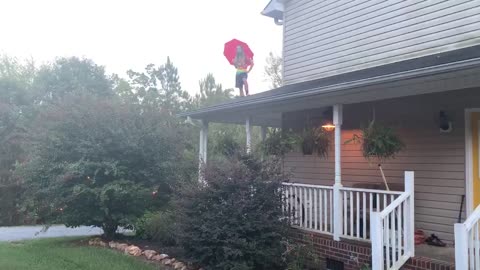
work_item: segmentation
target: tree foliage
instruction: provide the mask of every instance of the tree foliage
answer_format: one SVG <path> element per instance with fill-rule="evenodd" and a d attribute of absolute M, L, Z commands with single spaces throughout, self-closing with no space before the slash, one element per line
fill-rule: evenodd
<path fill-rule="evenodd" d="M 199 86 L 200 94 L 195 95 L 194 105 L 198 108 L 209 106 L 221 103 L 233 99 L 233 89 L 223 89 L 222 85 L 217 83 L 216 82 L 213 74 L 209 73 L 205 78 L 199 81 Z"/>
<path fill-rule="evenodd" d="M 89 94 L 101 97 L 111 97 L 115 94 L 112 90 L 112 80 L 106 75 L 105 68 L 96 64 L 89 59 L 74 57 L 69 58 L 58 58 L 53 64 L 46 64 L 40 67 L 33 83 L 34 90 L 37 94 L 37 103 L 48 102 L 62 102 L 63 98 L 71 94 Z"/>
<path fill-rule="evenodd" d="M 147 65 L 144 72 L 136 72 L 130 69 L 127 73 L 129 77 L 129 82 L 138 102 L 153 109 L 160 109 L 168 112 L 172 115 L 185 110 L 190 107 L 190 96 L 187 91 L 183 90 L 181 86 L 179 77 L 178 70 L 173 64 L 169 57 L 166 62 L 166 63 L 158 67 L 153 64 Z"/>
<path fill-rule="evenodd" d="M 283 86 L 283 75 L 282 77 L 283 70 L 282 72 L 283 66 L 283 61 L 282 57 L 274 55 L 271 51 L 269 55 L 266 60 L 266 65 L 264 71 L 266 79 L 266 81 L 270 81 L 271 87 L 273 89 Z"/>
<path fill-rule="evenodd" d="M 29 191 L 27 204 L 30 210 L 47 220 L 64 222 L 68 226 L 90 225 L 102 227 L 107 235 L 111 237 L 118 226 L 128 226 L 150 206 L 154 203 L 161 204 L 168 196 L 171 186 L 179 177 L 175 172 L 182 171 L 180 167 L 183 150 L 182 135 L 176 127 L 163 119 L 170 116 L 160 112 L 149 111 L 144 113 L 138 105 L 122 104 L 116 99 L 100 99 L 90 95 L 65 97 L 61 104 L 51 105 L 40 114 L 30 132 L 34 138 L 30 159 L 20 167 L 18 173 L 26 182 Z M 156 197 L 152 201 L 152 192 L 157 192 Z"/>

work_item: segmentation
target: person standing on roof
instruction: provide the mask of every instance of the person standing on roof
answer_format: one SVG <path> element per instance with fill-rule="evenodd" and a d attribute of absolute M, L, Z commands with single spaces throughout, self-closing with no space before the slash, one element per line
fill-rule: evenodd
<path fill-rule="evenodd" d="M 253 59 L 246 56 L 242 46 L 237 46 L 235 58 L 233 59 L 233 63 L 236 69 L 236 81 L 235 85 L 240 91 L 240 96 L 244 96 L 244 92 L 243 90 L 245 87 L 245 93 L 248 97 L 249 93 L 249 88 L 247 78 L 248 80 L 248 74 L 252 69 L 254 65 Z"/>

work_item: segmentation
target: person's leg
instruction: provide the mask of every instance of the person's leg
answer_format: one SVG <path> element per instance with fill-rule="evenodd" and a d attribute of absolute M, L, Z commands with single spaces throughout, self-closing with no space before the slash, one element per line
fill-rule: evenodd
<path fill-rule="evenodd" d="M 245 88 L 245 92 L 248 97 L 249 93 L 249 88 L 247 79 L 245 79 L 247 78 L 243 79 L 243 83 Z"/>
<path fill-rule="evenodd" d="M 248 79 L 247 81 L 248 77 L 247 73 L 246 72 L 243 78 L 243 84 L 245 87 L 245 92 L 248 97 L 249 94 L 249 90 Z"/>
<path fill-rule="evenodd" d="M 240 96 L 244 96 L 243 87 L 243 80 L 241 76 L 241 74 L 237 73 L 236 76 L 236 88 L 238 88 L 240 92 Z"/>

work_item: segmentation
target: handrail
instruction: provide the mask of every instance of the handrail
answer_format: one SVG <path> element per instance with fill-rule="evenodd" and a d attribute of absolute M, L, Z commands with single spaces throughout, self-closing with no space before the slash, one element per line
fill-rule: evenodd
<path fill-rule="evenodd" d="M 400 195 L 404 193 L 400 191 L 389 191 L 385 190 L 367 189 L 357 188 L 345 187 L 341 187 L 340 190 L 347 191 L 355 191 L 360 192 L 375 193 L 393 195 Z"/>
<path fill-rule="evenodd" d="M 287 186 L 307 187 L 311 188 L 326 189 L 333 189 L 333 187 L 331 186 L 314 185 L 308 184 L 294 183 L 286 182 L 282 182 L 282 185 Z"/>
<path fill-rule="evenodd" d="M 469 216 L 464 223 L 464 227 L 465 226 L 467 230 L 471 230 L 476 223 L 480 220 L 480 204 Z"/>
<path fill-rule="evenodd" d="M 391 213 L 404 202 L 407 200 L 410 195 L 411 194 L 405 193 L 404 193 L 400 196 L 386 207 L 383 211 L 380 212 L 380 216 L 382 219 L 386 217 L 387 215 Z"/>

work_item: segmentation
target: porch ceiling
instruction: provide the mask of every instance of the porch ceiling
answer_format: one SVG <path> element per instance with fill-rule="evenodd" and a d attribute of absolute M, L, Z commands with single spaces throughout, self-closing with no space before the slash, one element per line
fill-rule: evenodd
<path fill-rule="evenodd" d="M 233 101 L 182 114 L 180 116 L 188 116 L 194 119 L 203 119 L 210 122 L 244 124 L 246 117 L 250 117 L 253 125 L 281 127 L 282 113 L 301 110 L 331 106 L 335 104 L 349 104 L 408 96 L 463 89 L 480 86 L 480 58 L 471 59 L 385 74 L 377 73 L 382 75 L 370 77 L 364 74 L 364 78 L 355 74 L 348 74 L 340 75 L 345 78 L 339 82 L 335 82 L 335 78 L 331 78 L 286 86 L 262 93 L 242 98 L 238 98 Z"/>

